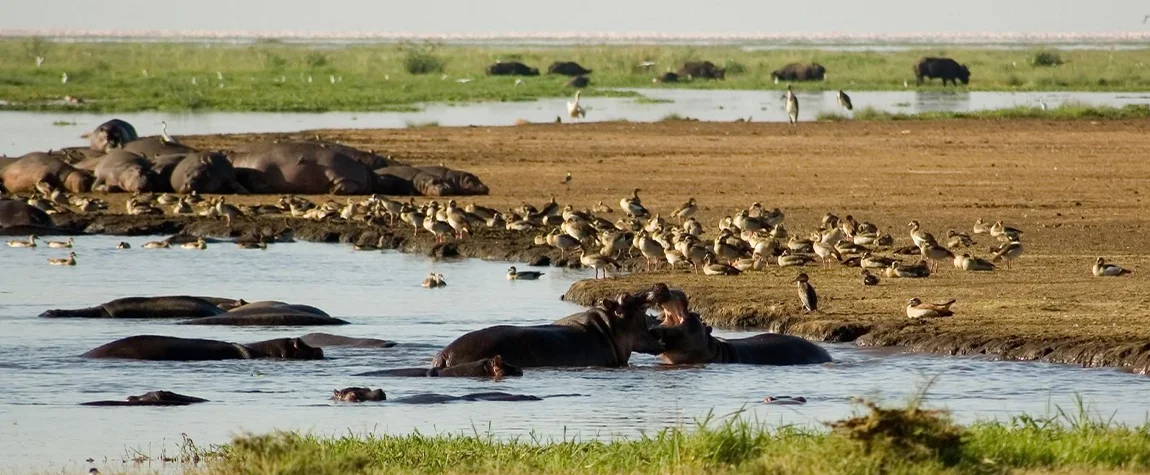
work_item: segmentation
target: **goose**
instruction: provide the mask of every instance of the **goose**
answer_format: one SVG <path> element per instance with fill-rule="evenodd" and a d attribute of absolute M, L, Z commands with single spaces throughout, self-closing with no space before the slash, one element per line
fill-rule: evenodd
<path fill-rule="evenodd" d="M 801 239 L 796 236 L 791 236 L 787 243 L 787 249 L 796 252 L 813 253 L 813 241 Z"/>
<path fill-rule="evenodd" d="M 689 245 L 684 253 L 685 256 L 692 266 L 696 274 L 700 272 L 700 269 L 704 262 L 709 258 L 713 258 L 711 251 L 705 247 L 697 245 Z"/>
<path fill-rule="evenodd" d="M 906 313 L 908 317 L 912 319 L 930 318 L 949 317 L 954 314 L 949 307 L 957 301 L 953 299 L 949 301 L 941 304 L 931 303 L 924 303 L 918 298 L 910 299 L 906 308 Z"/>
<path fill-rule="evenodd" d="M 517 271 L 516 267 L 510 266 L 506 275 L 507 280 L 537 280 L 545 273 L 534 271 Z"/>
<path fill-rule="evenodd" d="M 156 200 L 157 203 L 165 205 L 172 205 L 178 203 L 182 198 L 176 195 L 168 193 L 162 193 Z"/>
<path fill-rule="evenodd" d="M 423 226 L 426 230 L 434 235 L 437 243 L 441 243 L 446 242 L 448 235 L 453 235 L 455 231 L 453 227 L 448 222 L 441 221 L 429 215 L 423 220 Z"/>
<path fill-rule="evenodd" d="M 567 252 L 581 246 L 581 242 L 576 238 L 557 229 L 553 229 L 548 235 L 547 239 L 547 243 L 561 251 L 561 256 L 565 257 Z"/>
<path fill-rule="evenodd" d="M 672 215 L 678 218 L 680 223 L 682 223 L 684 219 L 691 217 L 696 214 L 698 207 L 695 198 L 691 197 L 688 201 L 673 212 Z"/>
<path fill-rule="evenodd" d="M 173 214 L 180 215 L 188 215 L 193 214 L 194 210 L 193 209 L 186 198 L 181 199 L 174 204 L 172 210 Z"/>
<path fill-rule="evenodd" d="M 1103 257 L 1098 257 L 1092 268 L 1093 275 L 1097 277 L 1108 276 L 1119 276 L 1131 273 L 1133 272 L 1114 264 L 1107 263 Z"/>
<path fill-rule="evenodd" d="M 161 139 L 162 143 L 167 144 L 172 144 L 177 145 L 181 143 L 178 140 L 171 136 L 167 132 L 167 125 L 166 121 L 161 121 Z"/>
<path fill-rule="evenodd" d="M 1015 259 L 1021 256 L 1024 250 L 1022 243 L 1016 240 L 1013 240 L 1004 244 L 995 250 L 995 253 L 991 260 L 992 262 L 996 263 L 1002 260 L 1006 260 L 1006 268 L 1010 270 L 1010 262 Z"/>
<path fill-rule="evenodd" d="M 795 283 L 798 290 L 799 296 L 804 312 L 808 313 L 817 312 L 818 308 L 818 297 L 815 288 L 810 284 L 808 275 L 804 273 L 800 273 L 791 283 Z"/>
<path fill-rule="evenodd" d="M 116 247 L 116 249 L 123 250 L 132 248 L 131 247 L 131 245 L 127 242 L 119 242 Z"/>
<path fill-rule="evenodd" d="M 68 258 L 49 258 L 47 262 L 51 265 L 66 266 L 76 266 L 76 252 L 70 252 Z"/>
<path fill-rule="evenodd" d="M 682 226 L 685 233 L 695 236 L 700 236 L 703 232 L 703 228 L 701 224 L 693 217 L 688 217 L 685 221 Z"/>
<path fill-rule="evenodd" d="M 799 103 L 797 98 L 793 92 L 791 85 L 788 84 L 785 97 L 786 101 L 786 111 L 791 125 L 794 127 L 797 123 L 799 115 Z"/>
<path fill-rule="evenodd" d="M 943 260 L 953 260 L 955 256 L 951 251 L 939 245 L 933 241 L 928 241 L 919 246 L 920 253 L 923 258 L 928 259 L 932 272 L 937 271 L 937 265 L 936 261 Z"/>
<path fill-rule="evenodd" d="M 886 277 L 891 278 L 924 278 L 930 275 L 929 265 L 925 262 L 921 261 L 913 265 L 902 265 L 896 262 L 891 263 L 886 270 Z"/>
<path fill-rule="evenodd" d="M 984 223 L 982 219 L 980 218 L 976 220 L 973 226 L 972 231 L 973 234 L 990 234 L 990 227 Z"/>
<path fill-rule="evenodd" d="M 346 204 L 340 211 L 340 218 L 346 221 L 350 221 L 354 219 L 359 213 L 358 204 L 354 202 L 350 199 L 347 199 Z"/>
<path fill-rule="evenodd" d="M 170 248 L 170 242 L 166 241 L 157 241 L 149 242 L 145 243 L 142 247 L 146 249 L 165 249 Z"/>
<path fill-rule="evenodd" d="M 659 266 L 659 261 L 666 258 L 663 246 L 657 241 L 649 236 L 646 231 L 642 231 L 636 236 L 634 245 L 641 253 L 647 261 L 647 270 L 651 271 L 652 261 L 657 269 Z"/>
<path fill-rule="evenodd" d="M 840 221 L 839 217 L 829 212 L 822 217 L 820 230 L 828 230 L 833 229 L 838 227 Z"/>
<path fill-rule="evenodd" d="M 67 241 L 47 241 L 48 248 L 72 248 L 74 243 L 73 238 L 69 237 Z"/>
<path fill-rule="evenodd" d="M 775 224 L 771 229 L 769 233 L 770 236 L 775 239 L 788 239 L 789 235 L 788 231 L 780 224 Z"/>
<path fill-rule="evenodd" d="M 780 267 L 797 266 L 805 266 L 806 264 L 814 262 L 816 259 L 806 255 L 798 254 L 792 254 L 790 250 L 784 250 L 783 253 L 778 256 L 777 262 Z"/>
<path fill-rule="evenodd" d="M 970 247 L 976 244 L 975 243 L 970 236 L 964 233 L 960 233 L 952 229 L 947 232 L 948 241 L 947 248 L 954 249 L 962 247 Z"/>
<path fill-rule="evenodd" d="M 664 247 L 664 257 L 670 265 L 672 270 L 676 269 L 678 264 L 687 262 L 686 256 L 680 251 L 671 247 Z"/>
<path fill-rule="evenodd" d="M 900 263 L 897 260 L 880 256 L 874 256 L 867 252 L 862 255 L 862 259 L 860 261 L 860 267 L 867 269 L 886 269 L 893 263 Z"/>
<path fill-rule="evenodd" d="M 622 198 L 619 203 L 622 210 L 631 216 L 638 218 L 648 217 L 649 213 L 642 204 L 638 194 L 641 190 L 636 187 L 633 192 L 631 197 Z"/>
<path fill-rule="evenodd" d="M 599 279 L 599 272 L 602 268 L 605 279 L 607 276 L 607 269 L 612 266 L 616 269 L 620 269 L 621 265 L 615 260 L 603 254 L 602 249 L 600 252 L 588 254 L 585 249 L 581 248 L 580 253 L 580 262 L 583 266 L 593 268 L 595 272 L 595 279 Z"/>
<path fill-rule="evenodd" d="M 581 107 L 579 103 L 581 92 L 581 90 L 577 90 L 574 97 L 574 101 L 567 101 L 567 108 L 568 116 L 573 119 L 581 118 L 585 117 L 585 110 Z"/>
<path fill-rule="evenodd" d="M 812 234 L 812 247 L 814 252 L 819 258 L 824 268 L 829 264 L 829 259 L 833 257 L 835 259 L 840 262 L 843 260 L 842 255 L 838 249 L 833 245 L 827 244 L 818 239 L 817 233 Z"/>
<path fill-rule="evenodd" d="M 217 201 L 215 207 L 216 214 L 225 218 L 229 227 L 232 225 L 232 220 L 238 217 L 242 217 L 243 213 L 236 207 L 225 202 L 226 198 L 224 196 L 220 196 Z"/>
<path fill-rule="evenodd" d="M 37 247 L 36 240 L 39 239 L 37 235 L 30 235 L 27 241 L 13 240 L 7 241 L 7 246 L 15 248 L 33 248 Z"/>
<path fill-rule="evenodd" d="M 907 225 L 910 229 L 910 236 L 914 245 L 917 247 L 921 247 L 925 243 L 933 240 L 933 236 L 926 232 L 920 229 L 920 225 L 918 221 L 914 220 Z"/>
<path fill-rule="evenodd" d="M 206 250 L 206 242 L 201 236 L 194 242 L 189 242 L 181 244 L 181 248 L 187 249 L 202 250 Z"/>
<path fill-rule="evenodd" d="M 726 264 L 713 262 L 713 255 L 708 255 L 704 260 L 703 272 L 705 275 L 712 276 L 724 275 L 729 276 L 739 275 L 742 271 L 732 266 Z"/>
<path fill-rule="evenodd" d="M 863 286 L 873 286 L 879 284 L 879 278 L 871 273 L 869 270 L 865 269 L 861 271 L 862 281 Z"/>
<path fill-rule="evenodd" d="M 754 270 L 755 271 L 762 271 L 766 269 L 767 265 L 767 260 L 757 253 L 748 258 L 742 258 L 735 261 L 734 266 L 741 271 L 746 272 Z"/>
<path fill-rule="evenodd" d="M 613 209 L 603 203 L 603 201 L 599 201 L 592 209 L 593 212 L 597 214 L 606 214 L 613 213 Z"/>
<path fill-rule="evenodd" d="M 954 257 L 956 267 L 966 271 L 992 271 L 996 269 L 996 267 L 993 263 L 981 258 L 972 256 L 967 253 Z"/>
<path fill-rule="evenodd" d="M 742 256 L 742 253 L 738 247 L 729 243 L 726 239 L 730 237 L 730 231 L 725 231 L 714 241 L 712 251 L 717 258 L 725 259 L 729 262 L 732 262 Z"/>
<path fill-rule="evenodd" d="M 1002 241 L 1016 241 L 1020 240 L 1021 230 L 1003 225 L 1002 221 L 997 221 L 990 227 L 990 235 Z"/>
<path fill-rule="evenodd" d="M 438 280 L 436 274 L 433 272 L 428 274 L 430 275 L 422 281 L 422 287 L 427 288 L 434 288 L 438 287 Z"/>

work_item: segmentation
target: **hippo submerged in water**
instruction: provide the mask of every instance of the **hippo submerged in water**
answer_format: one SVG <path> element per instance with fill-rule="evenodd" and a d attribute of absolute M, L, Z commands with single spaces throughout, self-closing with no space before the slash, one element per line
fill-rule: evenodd
<path fill-rule="evenodd" d="M 711 328 L 705 325 L 697 314 L 687 311 L 687 297 L 680 291 L 667 289 L 664 284 L 656 284 L 657 289 L 652 292 L 664 311 L 662 324 L 651 329 L 651 333 L 665 346 L 665 351 L 659 355 L 666 362 L 671 364 L 734 363 L 765 365 L 817 364 L 831 362 L 831 357 L 825 350 L 816 344 L 795 336 L 766 333 L 747 338 L 733 339 L 718 338 L 711 335 Z"/>
<path fill-rule="evenodd" d="M 341 325 L 350 323 L 344 320 L 332 317 L 322 310 L 312 306 L 286 303 L 277 301 L 265 301 L 249 303 L 241 301 L 241 305 L 214 316 L 193 319 L 180 323 L 190 325 L 226 325 L 249 326 L 257 325 L 266 326 L 302 326 Z"/>
<path fill-rule="evenodd" d="M 122 401 L 107 400 L 86 402 L 81 404 L 87 406 L 184 406 L 196 403 L 208 402 L 208 400 L 196 397 L 188 396 L 168 391 L 152 391 L 139 396 L 129 396 L 126 400 Z"/>
<path fill-rule="evenodd" d="M 263 341 L 247 344 L 239 344 L 213 340 L 179 338 L 175 337 L 148 335 L 140 335 L 125 338 L 108 343 L 81 355 L 86 358 L 111 358 L 149 360 L 186 361 L 272 358 L 310 360 L 324 358 L 322 349 L 311 347 L 298 338 L 283 338 Z"/>
<path fill-rule="evenodd" d="M 324 333 L 309 333 L 299 338 L 310 346 L 321 348 L 331 346 L 359 348 L 390 348 L 396 346 L 396 342 L 386 340 L 370 338 L 361 338 L 347 337 Z"/>
<path fill-rule="evenodd" d="M 526 326 L 495 326 L 471 332 L 460 337 L 439 352 L 433 360 L 432 367 L 441 369 L 499 356 L 509 364 L 522 367 L 559 366 L 588 366 L 621 367 L 627 365 L 632 352 L 655 354 L 662 353 L 662 346 L 648 330 L 646 310 L 653 302 L 649 291 L 633 295 L 623 294 L 615 300 L 601 300 L 597 306 L 579 314 L 572 315 L 548 325 Z"/>
<path fill-rule="evenodd" d="M 472 362 L 444 368 L 403 368 L 375 371 L 357 374 L 353 376 L 411 377 L 466 377 L 489 378 L 498 380 L 508 376 L 523 376 L 521 368 L 505 363 L 499 354 L 491 358 L 486 358 Z"/>
<path fill-rule="evenodd" d="M 517 394 L 512 394 L 501 392 L 483 392 L 456 396 L 432 393 L 412 395 L 390 400 L 391 403 L 415 404 L 436 404 L 461 401 L 539 401 L 543 399 L 537 396 Z M 388 401 L 387 396 L 382 389 L 372 389 L 365 387 L 348 387 L 348 388 L 333 390 L 333 394 L 330 399 L 338 401 L 348 402 Z"/>
<path fill-rule="evenodd" d="M 266 301 L 249 303 L 242 300 L 212 297 L 192 296 L 160 296 L 156 297 L 130 297 L 118 299 L 93 307 L 77 309 L 52 309 L 39 314 L 43 318 L 110 318 L 133 319 L 164 319 L 187 318 L 182 324 L 203 325 L 293 326 L 334 325 L 348 324 L 345 320 L 332 317 L 322 310 L 311 306 L 274 301 Z"/>

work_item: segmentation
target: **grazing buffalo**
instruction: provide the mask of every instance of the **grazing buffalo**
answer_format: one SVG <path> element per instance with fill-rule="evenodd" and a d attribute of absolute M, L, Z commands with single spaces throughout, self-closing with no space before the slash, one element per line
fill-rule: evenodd
<path fill-rule="evenodd" d="M 488 75 L 526 76 L 538 76 L 539 72 L 538 68 L 531 68 L 520 62 L 513 61 L 511 62 L 497 62 L 489 65 L 486 71 Z"/>
<path fill-rule="evenodd" d="M 179 338 L 175 337 L 148 335 L 140 335 L 120 339 L 101 346 L 81 355 L 86 358 L 111 358 L 149 360 L 185 361 L 272 358 L 309 360 L 324 358 L 322 349 L 311 347 L 298 338 L 282 338 L 246 344 L 239 344 L 213 340 Z"/>
<path fill-rule="evenodd" d="M 726 68 L 719 68 L 709 61 L 701 62 L 686 62 L 678 71 L 678 76 L 686 76 L 690 78 L 707 79 L 724 79 Z"/>
<path fill-rule="evenodd" d="M 238 300 L 209 297 L 184 296 L 161 296 L 157 297 L 130 297 L 113 300 L 93 307 L 69 310 L 65 309 L 48 310 L 40 314 L 40 318 L 110 318 L 133 319 L 190 318 L 210 317 L 223 314 L 239 301 Z"/>
<path fill-rule="evenodd" d="M 548 74 L 556 74 L 570 76 L 580 76 L 592 73 L 592 70 L 586 69 L 577 63 L 575 62 L 553 62 L 548 69 Z"/>
<path fill-rule="evenodd" d="M 523 372 L 520 368 L 504 362 L 500 354 L 490 358 L 486 358 L 472 362 L 444 368 L 403 368 L 375 371 L 357 374 L 353 376 L 415 377 L 470 377 L 500 379 L 509 376 L 522 376 Z"/>
<path fill-rule="evenodd" d="M 964 85 L 969 84 L 970 72 L 966 65 L 960 64 L 951 58 L 923 57 L 916 62 L 913 67 L 917 82 L 921 86 L 924 77 L 928 79 L 941 78 L 944 87 L 948 81 L 957 87 L 957 81 L 961 81 Z"/>
<path fill-rule="evenodd" d="M 208 400 L 167 391 L 152 391 L 139 396 L 129 396 L 125 401 L 119 401 L 107 400 L 87 402 L 80 404 L 87 406 L 184 406 L 196 403 L 208 402 Z"/>
<path fill-rule="evenodd" d="M 133 126 L 125 121 L 118 119 L 113 119 L 100 125 L 89 135 L 90 149 L 102 153 L 109 153 L 113 150 L 122 147 L 128 143 L 138 139 L 137 133 Z"/>
<path fill-rule="evenodd" d="M 0 183 L 10 192 L 23 192 L 35 190 L 38 183 L 44 182 L 56 189 L 61 189 L 75 193 L 82 193 L 90 191 L 95 179 L 90 171 L 77 169 L 57 156 L 41 152 L 33 152 L 18 158 L 5 166 L 0 171 Z"/>
<path fill-rule="evenodd" d="M 687 310 L 687 297 L 680 291 L 671 291 L 662 284 L 657 284 L 653 294 L 664 312 L 662 324 L 650 331 L 666 349 L 660 356 L 665 362 L 672 364 L 735 363 L 765 365 L 782 365 L 815 364 L 831 362 L 831 357 L 825 350 L 816 344 L 794 336 L 767 333 L 741 339 L 725 339 L 712 336 L 710 327 L 705 326 L 699 316 Z"/>
<path fill-rule="evenodd" d="M 633 351 L 651 354 L 662 353 L 662 347 L 649 331 L 645 311 L 651 304 L 651 295 L 645 292 L 633 295 L 623 293 L 615 301 L 601 300 L 597 306 L 579 314 L 572 315 L 548 325 L 526 326 L 495 326 L 471 332 L 459 337 L 436 355 L 431 366 L 440 369 L 473 362 L 499 355 L 510 364 L 521 367 L 560 366 L 590 366 L 619 367 L 626 366 Z"/>
<path fill-rule="evenodd" d="M 658 78 L 656 78 L 655 82 L 666 83 L 676 83 L 680 81 L 680 77 L 677 73 L 668 71 Z"/>
<path fill-rule="evenodd" d="M 772 72 L 771 76 L 779 80 L 792 81 L 811 81 L 822 80 L 825 78 L 826 68 L 817 63 L 806 64 L 796 63 L 790 63 L 779 69 Z"/>

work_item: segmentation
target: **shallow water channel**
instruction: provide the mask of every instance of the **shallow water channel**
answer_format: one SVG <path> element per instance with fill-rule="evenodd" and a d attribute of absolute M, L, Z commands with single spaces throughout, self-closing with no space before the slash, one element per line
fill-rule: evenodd
<path fill-rule="evenodd" d="M 874 395 L 900 402 L 931 377 L 930 405 L 954 410 L 959 419 L 1004 418 L 1016 413 L 1051 414 L 1057 405 L 1070 410 L 1079 394 L 1100 416 L 1137 424 L 1148 419 L 1150 379 L 1110 369 L 1086 369 L 1065 365 L 1007 362 L 862 349 L 848 344 L 826 345 L 837 363 L 816 366 L 766 367 L 735 365 L 664 368 L 651 356 L 635 355 L 628 369 L 529 369 L 524 377 L 495 382 L 469 379 L 351 377 L 355 373 L 387 367 L 427 365 L 437 349 L 465 332 L 496 324 L 545 324 L 581 309 L 558 298 L 573 281 L 591 276 L 588 272 L 552 269 L 538 282 L 504 280 L 507 263 L 476 260 L 434 262 L 422 256 L 393 252 L 354 252 L 346 245 L 302 243 L 278 244 L 265 251 L 240 250 L 228 244 L 213 244 L 205 251 L 140 249 L 146 237 L 89 236 L 76 239 L 77 267 L 48 266 L 45 259 L 66 254 L 57 249 L 0 249 L 0 415 L 0 472 L 17 469 L 86 470 L 89 456 L 97 467 L 119 470 L 136 449 L 154 457 L 175 452 L 182 432 L 203 447 L 239 433 L 289 429 L 325 434 L 490 432 L 497 436 L 592 437 L 636 436 L 712 414 L 723 417 L 739 411 L 763 423 L 812 425 L 851 413 L 850 396 Z M 45 309 L 85 307 L 123 296 L 169 294 L 213 295 L 252 300 L 274 299 L 314 305 L 353 323 L 343 327 L 261 328 L 183 326 L 164 321 L 50 320 L 35 317 Z M 143 362 L 81 359 L 78 355 L 103 343 L 135 334 L 155 334 L 246 342 L 305 334 L 312 330 L 393 340 L 401 344 L 392 349 L 329 349 L 324 361 Z M 542 396 L 565 393 L 582 394 L 533 402 L 470 402 L 423 406 L 329 402 L 332 389 L 354 385 L 382 387 L 391 398 L 425 392 L 460 394 L 479 391 L 499 391 Z M 212 402 L 185 407 L 81 407 L 78 402 L 119 398 L 160 389 L 202 397 Z M 769 406 L 759 402 L 767 395 L 803 395 L 811 401 L 805 406 Z M 429 271 L 443 273 L 450 286 L 434 290 L 419 287 Z M 120 239 L 132 243 L 132 250 L 113 249 Z M 717 331 L 725 337 L 743 334 Z"/>
<path fill-rule="evenodd" d="M 290 132 L 309 129 L 340 128 L 402 128 L 410 125 L 433 123 L 443 126 L 506 126 L 521 120 L 552 123 L 559 115 L 566 121 L 566 97 L 524 102 L 488 102 L 457 104 L 429 103 L 416 112 L 245 113 L 214 112 L 198 113 L 89 113 L 0 111 L 0 154 L 19 155 L 29 152 L 87 144 L 80 136 L 114 116 L 134 124 L 141 135 L 159 135 L 161 120 L 167 121 L 171 135 L 270 132 Z M 733 121 L 740 118 L 755 121 L 783 122 L 788 121 L 780 91 L 662 89 L 647 88 L 633 90 L 648 99 L 584 97 L 581 103 L 587 110 L 586 122 L 624 120 L 640 122 L 658 121 L 672 114 L 707 121 Z M 914 113 L 933 111 L 973 111 L 1045 104 L 1050 108 L 1069 102 L 1106 106 L 1121 106 L 1131 104 L 1150 104 L 1150 93 L 1046 92 L 908 91 L 848 91 L 857 110 L 868 107 L 889 112 Z M 799 92 L 801 121 L 814 120 L 821 112 L 832 112 L 850 115 L 837 104 L 836 91 Z"/>

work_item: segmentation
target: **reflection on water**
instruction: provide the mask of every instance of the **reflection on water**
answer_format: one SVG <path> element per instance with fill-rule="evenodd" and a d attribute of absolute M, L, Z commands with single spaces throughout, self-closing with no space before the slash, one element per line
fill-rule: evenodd
<path fill-rule="evenodd" d="M 159 134 L 161 120 L 167 121 L 172 135 L 262 132 L 291 132 L 309 129 L 338 128 L 403 128 L 409 124 L 434 122 L 442 126 L 507 126 L 521 120 L 536 122 L 552 122 L 561 115 L 566 121 L 566 98 L 552 98 L 529 102 L 494 102 L 455 104 L 430 103 L 417 112 L 252 113 L 169 113 L 149 112 L 108 114 L 0 111 L 0 129 L 6 133 L 0 139 L 0 154 L 19 155 L 32 151 L 83 145 L 87 142 L 80 137 L 111 117 L 117 117 L 132 123 L 142 136 Z M 622 98 L 582 98 L 581 103 L 587 110 L 586 121 L 626 120 L 640 122 L 658 121 L 672 114 L 708 121 L 731 121 L 749 118 L 754 121 L 784 122 L 788 121 L 780 91 L 734 90 L 632 89 L 656 102 Z M 881 111 L 911 113 L 934 111 L 973 111 L 1045 104 L 1051 108 L 1069 102 L 1108 106 L 1150 103 L 1150 95 L 1138 93 L 1050 92 L 1006 92 L 912 91 L 848 91 L 857 110 L 870 107 Z M 848 114 L 837 105 L 836 91 L 798 92 L 801 108 L 800 120 L 814 120 L 821 112 Z"/>
<path fill-rule="evenodd" d="M 170 453 L 184 432 L 201 446 L 223 442 L 236 433 L 294 429 L 324 434 L 488 431 L 502 437 L 532 433 L 547 437 L 632 435 L 694 420 L 712 410 L 719 416 L 743 410 L 761 422 L 813 425 L 849 414 L 851 396 L 878 394 L 889 400 L 903 399 L 930 377 L 940 376 L 931 390 L 931 405 L 953 409 L 960 419 L 1001 418 L 1020 412 L 1047 414 L 1054 405 L 1069 407 L 1078 393 L 1102 415 L 1124 422 L 1143 422 L 1150 407 L 1144 398 L 1150 379 L 1109 369 L 1085 369 L 1062 365 L 992 361 L 858 349 L 851 345 L 826 345 L 837 363 L 822 366 L 770 367 L 731 365 L 664 369 L 651 356 L 635 355 L 630 369 L 539 369 L 499 382 L 463 379 L 351 377 L 356 373 L 388 367 L 427 365 L 437 349 L 464 332 L 496 324 L 542 324 L 580 310 L 558 298 L 571 283 L 591 274 L 550 268 L 540 281 L 506 281 L 506 263 L 471 260 L 440 262 L 393 252 L 353 252 L 348 246 L 304 243 L 274 245 L 266 251 L 239 250 L 221 243 L 203 251 L 138 249 L 150 237 L 130 238 L 133 250 L 114 250 L 118 237 L 92 236 L 77 239 L 78 267 L 49 267 L 44 261 L 61 250 L 0 249 L 4 271 L 0 285 L 0 370 L 0 454 L 0 471 L 16 467 L 84 468 L 83 459 L 112 457 L 108 468 L 118 468 L 126 446 L 157 454 L 165 447 Z M 353 323 L 342 327 L 323 327 L 325 332 L 396 340 L 402 344 L 392 349 L 330 349 L 324 361 L 143 362 L 81 359 L 77 355 L 103 343 L 134 334 L 157 334 L 245 342 L 304 334 L 310 329 L 177 326 L 163 321 L 43 320 L 34 317 L 44 309 L 86 306 L 126 295 L 185 294 L 284 300 L 315 305 Z M 384 404 L 337 404 L 327 401 L 332 389 L 355 385 L 383 387 L 392 398 L 423 392 L 455 394 L 490 390 L 539 395 L 577 393 L 584 395 L 533 402 L 483 402 L 440 405 L 428 410 Z M 80 407 L 78 402 L 119 398 L 159 388 L 210 399 L 209 403 L 185 407 L 153 408 Z M 812 402 L 804 406 L 767 406 L 759 403 L 765 395 L 803 395 Z M 429 271 L 442 272 L 450 285 L 442 290 L 423 289 L 418 284 Z"/>

